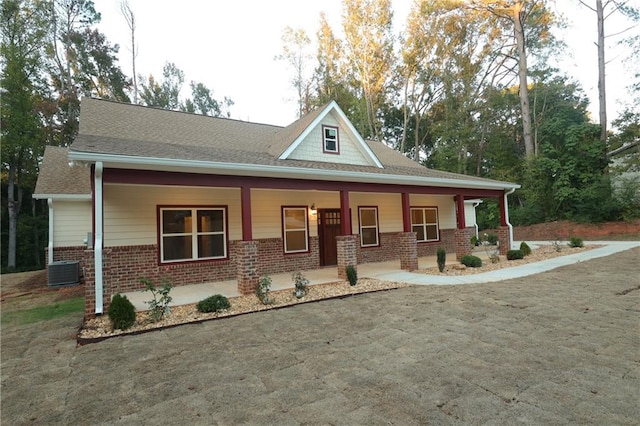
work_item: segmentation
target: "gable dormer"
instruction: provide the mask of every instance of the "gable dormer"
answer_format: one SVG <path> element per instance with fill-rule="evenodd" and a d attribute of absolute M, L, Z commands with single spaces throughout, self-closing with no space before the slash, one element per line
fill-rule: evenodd
<path fill-rule="evenodd" d="M 278 136 L 270 151 L 281 160 L 291 159 L 309 161 L 361 165 L 383 168 L 382 164 L 357 131 L 334 100 L 320 109 L 312 112 L 284 129 Z"/>

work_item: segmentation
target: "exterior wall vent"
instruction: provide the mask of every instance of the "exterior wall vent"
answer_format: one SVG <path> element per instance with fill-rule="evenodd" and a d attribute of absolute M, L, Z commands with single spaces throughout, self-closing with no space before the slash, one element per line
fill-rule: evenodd
<path fill-rule="evenodd" d="M 79 284 L 80 280 L 80 274 L 79 261 L 55 261 L 48 265 L 48 288 L 56 287 L 69 286 Z"/>

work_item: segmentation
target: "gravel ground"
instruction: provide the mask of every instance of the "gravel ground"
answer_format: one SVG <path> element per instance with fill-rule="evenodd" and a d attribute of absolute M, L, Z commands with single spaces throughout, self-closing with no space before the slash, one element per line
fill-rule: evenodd
<path fill-rule="evenodd" d="M 29 325 L 2 328 L 1 424 L 279 424 L 598 424 L 637 424 L 640 417 L 640 284 L 638 280 L 639 248 L 520 279 L 466 286 L 419 286 L 295 306 L 131 336 L 113 338 L 100 343 L 77 347 L 73 336 L 83 320 L 80 315 Z"/>

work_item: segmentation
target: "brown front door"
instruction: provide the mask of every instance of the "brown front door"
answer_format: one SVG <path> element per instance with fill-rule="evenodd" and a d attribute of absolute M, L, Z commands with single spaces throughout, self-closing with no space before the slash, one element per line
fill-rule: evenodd
<path fill-rule="evenodd" d="M 340 235 L 341 229 L 341 213 L 340 209 L 318 209 L 318 232 L 319 240 L 320 262 L 321 266 L 326 266 L 337 265 L 337 248 L 336 237 Z"/>

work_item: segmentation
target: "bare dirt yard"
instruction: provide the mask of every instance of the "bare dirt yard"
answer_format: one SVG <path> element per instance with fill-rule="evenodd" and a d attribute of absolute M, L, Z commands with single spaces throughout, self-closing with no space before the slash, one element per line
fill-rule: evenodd
<path fill-rule="evenodd" d="M 82 313 L 27 325 L 1 326 L 1 424 L 464 424 L 638 424 L 640 411 L 640 283 L 638 279 L 639 248 L 524 278 L 485 284 L 456 286 L 418 286 L 319 302 L 163 330 L 136 336 L 119 337 L 86 346 L 76 346 L 74 336 L 82 322 Z"/>

